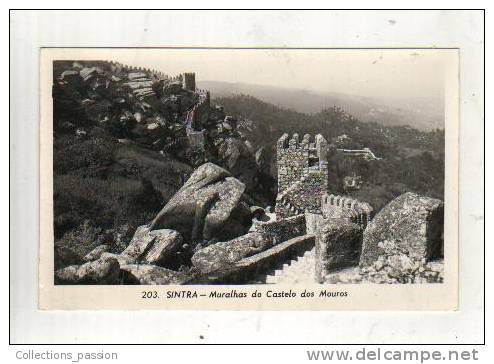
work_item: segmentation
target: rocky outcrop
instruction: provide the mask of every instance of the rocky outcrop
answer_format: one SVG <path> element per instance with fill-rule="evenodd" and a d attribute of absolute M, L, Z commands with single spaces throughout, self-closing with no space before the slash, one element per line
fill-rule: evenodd
<path fill-rule="evenodd" d="M 268 153 L 264 147 L 260 147 L 255 153 L 255 161 L 259 172 L 264 173 L 269 173 L 269 159 L 267 155 Z"/>
<path fill-rule="evenodd" d="M 250 210 L 247 205 L 242 203 L 242 196 L 246 186 L 235 178 L 231 177 L 230 173 L 218 166 L 211 163 L 206 163 L 197 168 L 183 186 L 169 201 L 164 208 L 160 211 L 151 224 L 150 230 L 161 229 L 171 229 L 179 231 L 185 239 L 195 242 L 208 241 L 213 239 L 220 240 L 229 239 L 244 234 L 250 226 L 251 216 Z"/>
<path fill-rule="evenodd" d="M 120 266 L 126 265 L 129 264 L 133 264 L 136 262 L 121 254 L 112 253 L 108 252 L 104 252 L 103 254 L 102 252 L 100 259 L 106 259 L 110 258 L 115 259 L 119 262 Z"/>
<path fill-rule="evenodd" d="M 397 248 L 391 243 L 386 241 L 379 244 L 384 253 L 371 265 L 362 268 L 356 267 L 347 268 L 330 273 L 323 277 L 323 283 L 335 284 L 340 283 L 366 283 L 389 284 L 432 283 L 442 283 L 444 279 L 444 264 L 443 260 L 439 260 L 427 262 L 413 260 L 403 253 L 397 253 Z"/>
<path fill-rule="evenodd" d="M 62 245 L 56 245 L 54 249 L 54 264 L 55 270 L 72 265 L 78 265 L 84 262 L 80 255 L 76 253 L 73 249 Z"/>
<path fill-rule="evenodd" d="M 344 219 L 326 219 L 321 222 L 317 228 L 315 248 L 315 262 L 316 278 L 319 282 L 323 282 L 323 277 L 330 271 L 339 268 L 358 265 L 360 252 L 362 241 L 362 230 L 359 226 Z"/>
<path fill-rule="evenodd" d="M 173 258 L 174 254 L 182 247 L 183 241 L 182 237 L 177 231 L 166 229 L 155 230 L 151 231 L 148 226 L 144 225 L 137 228 L 133 238 L 128 246 L 121 254 L 120 260 L 122 261 L 122 259 L 127 262 L 151 264 L 165 266 Z"/>
<path fill-rule="evenodd" d="M 96 260 L 100 258 L 102 254 L 109 251 L 110 247 L 108 245 L 102 244 L 104 245 L 100 245 L 95 248 L 85 256 L 83 257 L 84 261 L 88 262 Z"/>
<path fill-rule="evenodd" d="M 149 234 L 155 237 L 153 244 L 147 252 L 143 260 L 146 263 L 164 266 L 166 265 L 168 260 L 172 258 L 174 253 L 175 253 L 181 248 L 183 244 L 183 240 L 181 235 L 177 232 L 173 230 L 163 229 L 161 230 L 155 230 L 150 232 Z"/>
<path fill-rule="evenodd" d="M 384 250 L 383 245 L 384 241 L 395 250 L 396 255 L 405 255 L 412 261 L 427 261 L 442 256 L 443 234 L 444 204 L 440 200 L 422 196 L 409 192 L 396 198 L 381 210 L 367 227 L 364 233 L 363 246 L 360 262 L 361 267 L 371 266 L 375 262 L 383 255 L 394 255 Z"/>
<path fill-rule="evenodd" d="M 248 148 L 245 143 L 239 139 L 231 138 L 226 138 L 218 147 L 218 154 L 221 165 L 225 166 L 233 175 L 246 185 L 247 191 L 254 187 L 254 182 L 257 171 L 256 160 L 254 155 Z"/>
<path fill-rule="evenodd" d="M 260 233 L 253 232 L 231 240 L 214 244 L 200 250 L 193 255 L 191 260 L 194 266 L 202 273 L 207 273 L 227 267 L 244 258 L 260 252 L 266 249 L 269 245 L 269 244 Z"/>
<path fill-rule="evenodd" d="M 55 282 L 59 284 L 117 284 L 121 283 L 128 284 L 181 284 L 190 278 L 188 274 L 164 268 L 170 266 L 176 266 L 177 251 L 182 248 L 183 242 L 181 235 L 176 231 L 164 229 L 150 231 L 148 226 L 141 226 L 136 231 L 129 245 L 121 254 L 107 252 L 107 246 L 101 244 L 84 258 L 88 260 L 97 259 L 81 265 L 73 265 L 55 272 Z"/>
<path fill-rule="evenodd" d="M 102 257 L 100 259 L 80 265 L 73 265 L 60 269 L 55 272 L 55 284 L 119 284 L 120 265 L 117 259 L 110 257 Z"/>
<path fill-rule="evenodd" d="M 127 265 L 122 265 L 121 269 L 123 273 L 123 279 L 125 283 L 129 284 L 152 285 L 181 284 L 185 283 L 189 278 L 188 274 L 167 269 L 159 266 L 142 264 L 129 264 Z"/>
<path fill-rule="evenodd" d="M 443 271 L 444 265 L 442 261 L 426 262 L 425 258 L 419 260 L 409 256 L 408 251 L 401 248 L 394 242 L 385 240 L 379 243 L 379 249 L 383 252 L 373 264 L 362 268 L 360 272 L 364 279 L 376 283 L 435 283 L 443 281 Z"/>
<path fill-rule="evenodd" d="M 155 237 L 149 233 L 149 228 L 145 225 L 144 225 L 137 228 L 131 241 L 124 251 L 120 254 L 128 261 L 132 261 L 137 262 L 141 260 L 149 249 L 154 241 Z"/>

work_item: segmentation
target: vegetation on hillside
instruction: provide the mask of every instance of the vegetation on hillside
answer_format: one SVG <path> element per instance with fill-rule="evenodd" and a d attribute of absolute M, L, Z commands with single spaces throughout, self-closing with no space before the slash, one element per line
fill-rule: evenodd
<path fill-rule="evenodd" d="M 125 85 L 124 80 L 130 80 L 129 74 L 104 62 L 54 62 L 54 144 L 54 223 L 57 257 L 66 261 L 77 261 L 73 254 L 80 257 L 102 242 L 119 252 L 127 243 L 138 225 L 148 223 L 179 189 L 198 165 L 182 142 L 186 137 L 181 120 L 189 106 L 195 102 L 195 94 L 168 80 L 160 79 L 149 72 L 139 71 L 143 84 L 152 83 L 155 96 L 150 103 L 140 101 Z M 246 95 L 238 96 L 218 98 L 212 101 L 224 108 L 211 106 L 209 118 L 205 124 L 205 159 L 228 169 L 247 186 L 247 192 L 254 205 L 274 205 L 276 194 L 276 140 L 284 133 L 323 134 L 330 143 L 330 187 L 333 193 L 346 193 L 371 204 L 376 210 L 406 190 L 442 199 L 444 180 L 444 130 L 422 132 L 409 127 L 384 127 L 376 123 L 363 123 L 340 108 L 332 107 L 311 115 L 281 108 Z M 359 148 L 369 147 L 381 160 L 366 160 L 348 157 L 337 152 L 337 148 Z M 344 191 L 343 178 L 353 175 L 361 176 L 363 183 L 358 190 Z"/>
<path fill-rule="evenodd" d="M 284 133 L 314 134 L 321 133 L 331 144 L 329 160 L 330 176 L 330 188 L 336 193 L 344 193 L 343 180 L 345 176 L 357 175 L 362 176 L 363 184 L 361 189 L 347 192 L 360 200 L 370 202 L 377 211 L 393 198 L 406 191 L 412 191 L 428 196 L 443 199 L 444 191 L 444 130 L 437 129 L 430 132 L 423 132 L 407 126 L 385 127 L 376 123 L 364 123 L 337 107 L 330 107 L 316 114 L 310 115 L 281 108 L 247 95 L 237 95 L 230 97 L 217 98 L 213 101 L 222 105 L 228 112 L 238 118 L 252 120 L 254 126 L 249 137 L 259 146 L 263 146 L 271 151 L 270 155 L 276 155 L 275 141 Z M 344 156 L 335 150 L 338 148 L 360 149 L 365 147 L 370 148 L 381 160 L 366 160 Z M 275 159 L 271 158 L 273 178 L 275 176 Z M 344 142 L 340 142 L 341 136 L 346 136 Z"/>

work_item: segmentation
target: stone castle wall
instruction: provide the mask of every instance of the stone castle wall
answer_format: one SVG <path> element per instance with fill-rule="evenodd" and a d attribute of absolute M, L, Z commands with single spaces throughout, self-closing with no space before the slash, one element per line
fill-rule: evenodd
<path fill-rule="evenodd" d="M 322 196 L 321 203 L 321 210 L 322 214 L 325 219 L 334 218 L 342 218 L 358 224 L 364 228 L 366 227 L 373 217 L 373 209 L 369 203 L 362 202 L 347 196 L 341 196 L 327 193 Z"/>
<path fill-rule="evenodd" d="M 183 88 L 187 90 L 195 92 L 196 90 L 195 73 L 183 73 Z"/>
<path fill-rule="evenodd" d="M 299 215 L 294 216 L 284 219 L 279 219 L 266 222 L 259 222 L 256 226 L 256 232 L 260 233 L 263 237 L 265 239 L 275 245 L 298 236 L 305 235 L 306 233 L 306 221 L 304 213 Z"/>
<path fill-rule="evenodd" d="M 142 72 L 146 72 L 154 76 L 159 79 L 170 79 L 170 77 L 166 74 L 161 71 L 156 70 L 143 67 L 131 66 L 123 64 L 118 62 L 112 61 L 108 61 L 109 64 L 113 71 L 119 72 L 123 71 L 130 72 L 134 71 L 137 72 L 141 71 Z"/>
<path fill-rule="evenodd" d="M 200 129 L 203 124 L 207 121 L 209 117 L 210 103 L 210 95 L 209 91 L 203 90 L 196 90 L 199 97 L 198 102 L 193 105 L 192 108 L 187 111 L 185 118 L 185 123 L 188 133 L 194 130 Z"/>
<path fill-rule="evenodd" d="M 289 194 L 284 194 L 282 195 L 278 195 L 277 198 L 275 208 L 275 214 L 278 219 L 282 219 L 302 214 L 305 212 L 298 207 L 293 204 L 290 199 Z"/>
<path fill-rule="evenodd" d="M 316 213 L 320 211 L 320 201 L 322 194 L 326 192 L 328 187 L 328 171 L 327 160 L 328 146 L 327 142 L 321 134 L 316 135 L 313 142 L 309 134 L 305 134 L 301 142 L 299 139 L 299 134 L 295 134 L 290 138 L 288 134 L 284 134 L 277 142 L 278 189 L 277 205 L 275 209 L 278 216 L 283 217 L 290 216 L 307 211 Z"/>

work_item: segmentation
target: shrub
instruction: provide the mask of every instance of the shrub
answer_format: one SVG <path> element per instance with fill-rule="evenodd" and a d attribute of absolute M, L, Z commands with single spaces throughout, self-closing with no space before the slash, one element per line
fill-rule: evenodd
<path fill-rule="evenodd" d="M 89 177 L 84 178 L 77 174 L 55 175 L 54 184 L 54 196 L 55 236 L 59 238 L 67 231 L 80 225 L 86 220 L 92 225 L 105 229 L 112 228 L 124 224 L 128 224 L 134 227 L 149 222 L 159 210 L 164 202 L 160 193 L 156 191 L 150 181 L 142 181 L 131 179 L 116 177 L 104 179 Z"/>
<path fill-rule="evenodd" d="M 84 174 L 96 173 L 100 170 L 110 165 L 114 162 L 114 155 L 118 146 L 116 142 L 109 138 L 98 137 L 85 140 L 74 138 L 65 139 L 65 144 L 57 143 L 54 147 L 54 173 L 66 174 L 66 173 L 77 170 L 82 170 Z"/>

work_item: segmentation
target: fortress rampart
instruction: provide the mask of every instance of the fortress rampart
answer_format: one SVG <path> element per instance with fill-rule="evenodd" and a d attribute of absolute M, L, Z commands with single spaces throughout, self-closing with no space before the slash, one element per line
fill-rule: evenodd
<path fill-rule="evenodd" d="M 266 222 L 259 222 L 256 226 L 256 231 L 262 235 L 264 239 L 272 245 L 276 245 L 284 241 L 306 234 L 306 220 L 304 214 L 300 214 L 298 215 L 283 219 L 279 219 Z"/>
<path fill-rule="evenodd" d="M 183 88 L 190 91 L 195 92 L 196 90 L 195 73 L 183 73 Z"/>
<path fill-rule="evenodd" d="M 318 174 L 326 177 L 325 182 L 327 187 L 327 163 L 328 143 L 321 134 L 315 135 L 315 140 L 311 142 L 311 136 L 307 133 L 300 142 L 299 136 L 296 132 L 291 138 L 286 133 L 277 141 L 278 186 L 278 193 L 282 192 L 304 176 L 311 174 Z"/>
<path fill-rule="evenodd" d="M 322 214 L 325 219 L 332 218 L 344 218 L 350 221 L 358 224 L 365 228 L 371 220 L 373 216 L 373 209 L 370 204 L 356 200 L 350 197 L 331 194 L 324 194 L 321 201 L 321 208 Z"/>
<path fill-rule="evenodd" d="M 203 90 L 197 90 L 198 97 L 198 101 L 186 112 L 184 124 L 185 124 L 187 132 L 189 132 L 197 129 L 206 122 L 209 117 L 210 103 L 210 95 L 209 91 Z"/>
<path fill-rule="evenodd" d="M 161 71 L 160 71 L 153 69 L 143 67 L 131 66 L 123 64 L 118 62 L 112 61 L 108 61 L 113 71 L 118 72 L 124 71 L 129 72 L 145 72 L 152 76 L 153 76 L 159 79 L 170 79 L 170 77 L 166 74 Z"/>
<path fill-rule="evenodd" d="M 327 162 L 328 144 L 322 135 L 318 134 L 313 141 L 308 133 L 303 138 L 300 142 L 299 135 L 295 133 L 290 139 L 289 134 L 284 134 L 277 143 L 278 187 L 278 193 L 277 204 L 275 210 L 278 216 L 283 217 L 290 216 L 307 211 L 316 213 L 320 212 L 320 199 L 323 193 L 327 192 L 328 184 L 328 169 Z"/>

